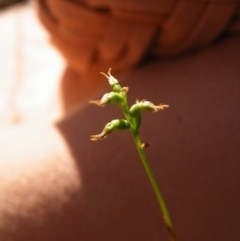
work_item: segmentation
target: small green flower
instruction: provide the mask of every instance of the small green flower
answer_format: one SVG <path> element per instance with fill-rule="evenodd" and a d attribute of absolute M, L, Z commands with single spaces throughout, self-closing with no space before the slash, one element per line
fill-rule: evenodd
<path fill-rule="evenodd" d="M 140 101 L 140 103 L 137 99 L 136 104 L 135 104 L 130 108 L 129 112 L 132 117 L 135 117 L 140 115 L 142 111 L 145 111 L 156 112 L 165 108 L 169 107 L 169 105 L 159 104 L 160 105 L 155 105 L 152 103 L 148 101 L 144 100 Z"/>
<path fill-rule="evenodd" d="M 123 130 L 130 129 L 130 125 L 128 121 L 126 120 L 120 119 L 116 119 L 118 120 L 113 120 L 106 125 L 101 133 L 97 135 L 91 135 L 91 139 L 89 140 L 96 141 L 105 138 L 113 131 L 116 130 Z"/>
<path fill-rule="evenodd" d="M 89 103 L 94 104 L 98 106 L 104 107 L 105 106 L 108 104 L 113 103 L 113 104 L 117 104 L 121 105 L 123 103 L 124 99 L 122 95 L 123 94 L 120 94 L 116 92 L 112 92 L 104 94 L 102 98 L 100 99 L 102 100 L 97 100 L 89 101 Z"/>

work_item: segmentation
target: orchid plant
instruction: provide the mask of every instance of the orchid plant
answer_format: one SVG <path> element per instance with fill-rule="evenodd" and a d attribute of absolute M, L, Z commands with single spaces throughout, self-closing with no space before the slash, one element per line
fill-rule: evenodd
<path fill-rule="evenodd" d="M 169 232 L 170 238 L 171 241 L 176 241 L 172 223 L 167 207 L 152 170 L 145 154 L 144 149 L 150 145 L 149 143 L 142 143 L 140 139 L 139 132 L 141 121 L 141 113 L 144 111 L 157 112 L 166 108 L 170 106 L 163 104 L 156 105 L 146 100 L 138 101 L 137 99 L 136 103 L 129 108 L 128 105 L 127 95 L 129 88 L 127 87 L 123 87 L 119 84 L 118 80 L 111 75 L 111 69 L 109 69 L 108 74 L 102 73 L 108 80 L 111 87 L 112 91 L 103 95 L 103 97 L 99 100 L 90 101 L 90 103 L 98 106 L 103 107 L 109 104 L 116 104 L 120 106 L 124 113 L 125 119 L 117 119 L 107 123 L 103 130 L 100 134 L 94 135 L 91 136 L 91 140 L 94 141 L 100 140 L 107 137 L 109 134 L 115 130 L 130 130 L 132 134 L 138 153 L 143 165 L 150 182 L 152 186 L 158 201 L 161 210 L 163 215 L 163 218 Z"/>

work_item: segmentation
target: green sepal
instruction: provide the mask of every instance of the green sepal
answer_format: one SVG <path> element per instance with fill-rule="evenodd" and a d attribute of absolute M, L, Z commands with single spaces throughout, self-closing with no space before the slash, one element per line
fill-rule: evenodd
<path fill-rule="evenodd" d="M 169 106 L 167 105 L 163 105 L 161 104 L 157 106 L 152 103 L 148 101 L 144 101 L 146 100 L 139 102 L 138 102 L 131 107 L 129 111 L 131 117 L 135 117 L 141 114 L 142 111 L 156 112 L 160 110 L 160 109 L 164 109 L 164 108 Z"/>
<path fill-rule="evenodd" d="M 101 101 L 102 105 L 110 104 L 110 103 L 114 104 L 118 104 L 121 105 L 124 101 L 124 97 L 120 94 L 116 92 L 111 92 L 106 94 L 102 97 Z"/>

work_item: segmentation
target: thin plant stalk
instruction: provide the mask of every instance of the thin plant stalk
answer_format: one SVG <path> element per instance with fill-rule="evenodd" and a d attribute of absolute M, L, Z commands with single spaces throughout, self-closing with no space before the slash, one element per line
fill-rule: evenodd
<path fill-rule="evenodd" d="M 170 240 L 172 241 L 176 241 L 175 235 L 173 229 L 173 227 L 170 215 L 167 207 L 162 194 L 159 188 L 156 180 L 153 173 L 149 163 L 146 156 L 140 140 L 139 134 L 137 133 L 132 132 L 134 141 L 140 158 L 141 160 L 147 175 L 150 182 L 157 198 L 160 208 L 162 212 L 164 221 L 166 225 L 170 235 Z"/>
<path fill-rule="evenodd" d="M 90 101 L 90 103 L 99 106 L 103 107 L 109 104 L 115 104 L 119 105 L 122 109 L 126 119 L 119 119 L 113 120 L 106 125 L 103 130 L 100 134 L 91 136 L 91 140 L 94 141 L 102 139 L 107 137 L 112 131 L 117 130 L 130 130 L 132 134 L 137 150 L 147 175 L 157 198 L 163 217 L 165 223 L 169 232 L 170 237 L 170 241 L 176 241 L 175 235 L 173 229 L 172 221 L 162 194 L 160 190 L 144 151 L 144 148 L 148 146 L 148 143 L 142 143 L 139 136 L 139 130 L 141 122 L 141 113 L 144 111 L 152 112 L 156 112 L 170 106 L 161 104 L 157 105 L 145 100 L 139 102 L 137 99 L 136 104 L 134 104 L 129 110 L 127 98 L 128 87 L 121 87 L 117 80 L 110 73 L 111 69 L 109 69 L 108 74 L 109 75 L 102 73 L 108 80 L 112 88 L 112 92 L 107 93 L 103 96 L 101 100 Z"/>
<path fill-rule="evenodd" d="M 130 129 L 136 146 L 136 148 L 149 180 L 156 196 L 158 203 L 163 215 L 163 219 L 165 224 L 166 224 L 170 237 L 170 241 L 176 241 L 175 232 L 174 234 L 173 226 L 169 212 L 166 204 L 157 182 L 150 165 L 145 154 L 144 149 L 144 148 L 140 139 L 138 128 L 133 124 L 132 124 Z M 129 114 L 129 109 L 127 103 L 127 98 L 125 95 L 125 103 L 122 107 L 122 109 L 127 120 L 131 123 L 133 122 L 132 118 Z M 140 119 L 139 122 L 141 121 Z"/>

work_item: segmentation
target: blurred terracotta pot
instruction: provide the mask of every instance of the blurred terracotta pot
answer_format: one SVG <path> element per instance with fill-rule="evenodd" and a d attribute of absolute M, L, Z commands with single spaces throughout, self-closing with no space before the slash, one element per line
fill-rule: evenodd
<path fill-rule="evenodd" d="M 141 61 L 146 55 L 151 54 L 163 56 L 170 56 L 185 52 L 191 49 L 206 45 L 214 41 L 224 33 L 235 32 L 240 33 L 239 0 L 227 1 L 157 1 L 147 1 L 141 0 L 137 1 L 105 0 L 90 0 L 86 1 L 80 0 L 76 1 L 70 0 L 39 0 L 39 10 L 42 21 L 51 33 L 53 42 L 60 50 L 71 66 L 81 72 L 92 70 L 102 70 L 111 67 L 118 71 L 125 70 L 132 67 Z"/>
<path fill-rule="evenodd" d="M 67 60 L 68 68 L 63 80 L 63 93 L 67 107 L 68 98 L 72 95 L 77 97 L 73 99 L 78 102 L 86 92 L 87 87 L 79 88 L 76 83 L 84 80 L 83 75 L 87 76 L 91 73 L 98 73 L 112 67 L 115 75 L 130 69 L 150 55 L 168 57 L 183 53 L 213 43 L 217 39 L 224 34 L 240 33 L 240 0 L 224 1 L 209 0 L 189 1 L 157 1 L 151 0 L 147 1 L 143 0 L 136 1 L 132 0 L 127 1 L 117 0 L 39 0 L 39 14 L 42 21 L 51 34 L 52 41 Z"/>

